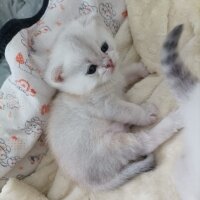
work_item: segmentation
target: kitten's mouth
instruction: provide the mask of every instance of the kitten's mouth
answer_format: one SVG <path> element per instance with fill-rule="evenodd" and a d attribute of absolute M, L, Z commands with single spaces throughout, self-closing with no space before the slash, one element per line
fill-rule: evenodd
<path fill-rule="evenodd" d="M 109 59 L 106 65 L 105 64 L 105 68 L 110 69 L 113 73 L 115 66 L 115 65 L 112 60 L 113 59 Z"/>

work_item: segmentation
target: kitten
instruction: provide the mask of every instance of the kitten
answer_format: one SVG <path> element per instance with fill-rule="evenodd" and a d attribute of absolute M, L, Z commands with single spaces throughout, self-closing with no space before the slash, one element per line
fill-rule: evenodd
<path fill-rule="evenodd" d="M 89 15 L 78 19 L 67 25 L 58 38 L 49 61 L 49 65 L 45 74 L 45 80 L 52 86 L 56 88 L 60 91 L 53 102 L 47 130 L 49 145 L 59 165 L 63 172 L 69 174 L 74 181 L 91 190 L 105 190 L 117 188 L 132 178 L 141 173 L 150 170 L 154 165 L 154 157 L 151 153 L 162 143 L 172 136 L 179 126 L 179 123 L 173 124 L 174 118 L 170 116 L 163 120 L 148 133 L 142 131 L 133 133 L 129 130 L 128 124 L 144 126 L 154 123 L 157 119 L 157 108 L 151 104 L 144 104 L 140 106 L 127 101 L 123 91 L 124 86 L 130 83 L 131 79 L 131 74 L 134 80 L 146 74 L 145 68 L 140 64 L 127 67 L 120 71 L 116 49 L 113 37 L 106 28 L 104 24 L 98 16 Z M 141 157 L 148 156 L 142 160 Z"/>
<path fill-rule="evenodd" d="M 177 163 L 176 170 L 176 179 L 177 187 L 183 200 L 200 200 L 200 158 L 199 154 L 200 150 L 200 82 L 184 65 L 178 54 L 177 49 L 178 43 L 183 29 L 183 25 L 179 25 L 172 30 L 167 37 L 163 47 L 162 59 L 163 69 L 169 84 L 180 103 L 180 108 L 181 116 L 178 117 L 183 116 L 185 128 L 183 134 L 184 142 L 184 146 L 183 153 Z"/>

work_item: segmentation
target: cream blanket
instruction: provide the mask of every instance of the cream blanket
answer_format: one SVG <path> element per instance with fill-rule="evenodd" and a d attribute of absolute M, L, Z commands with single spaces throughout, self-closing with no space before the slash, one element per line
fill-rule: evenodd
<path fill-rule="evenodd" d="M 160 108 L 161 117 L 163 117 L 171 110 L 175 108 L 175 102 L 165 84 L 162 76 L 160 72 L 160 48 L 167 32 L 176 25 L 181 23 L 185 23 L 185 30 L 181 41 L 180 48 L 185 61 L 194 73 L 200 74 L 198 63 L 200 59 L 200 6 L 199 0 L 126 0 L 128 12 L 128 19 L 124 22 L 116 36 L 116 42 L 117 42 L 121 57 L 125 62 L 130 63 L 134 62 L 141 58 L 144 63 L 152 74 L 147 77 L 134 86 L 128 93 L 131 101 L 138 103 L 148 100 L 155 103 Z M 160 148 L 156 153 L 157 161 L 157 166 L 155 170 L 141 175 L 115 191 L 103 193 L 89 194 L 72 183 L 69 179 L 65 178 L 57 171 L 57 167 L 53 159 L 49 153 L 42 161 L 35 173 L 23 181 L 19 181 L 15 179 L 10 179 L 4 187 L 0 195 L 0 200 L 14 200 L 18 199 L 23 200 L 89 200 L 128 200 L 132 199 L 143 200 L 179 200 L 173 181 L 173 166 L 176 159 L 179 154 L 181 145 L 181 135 L 177 135 Z"/>

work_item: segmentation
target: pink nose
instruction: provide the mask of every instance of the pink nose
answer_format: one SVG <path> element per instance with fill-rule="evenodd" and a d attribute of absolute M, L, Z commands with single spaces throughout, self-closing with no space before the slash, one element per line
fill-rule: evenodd
<path fill-rule="evenodd" d="M 107 63 L 106 68 L 114 68 L 114 65 L 112 59 L 109 59 Z"/>

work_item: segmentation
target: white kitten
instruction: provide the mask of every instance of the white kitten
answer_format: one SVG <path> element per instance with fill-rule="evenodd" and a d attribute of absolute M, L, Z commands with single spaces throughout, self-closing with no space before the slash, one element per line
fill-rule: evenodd
<path fill-rule="evenodd" d="M 176 177 L 177 187 L 183 200 L 200 200 L 200 155 L 199 157 L 200 149 L 200 81 L 193 75 L 190 72 L 184 65 L 179 56 L 177 50 L 178 42 L 180 38 L 183 28 L 181 24 L 172 30 L 169 34 L 164 44 L 163 49 L 163 55 L 162 61 L 163 65 L 163 69 L 166 75 L 169 84 L 173 90 L 177 98 L 180 102 L 180 113 L 184 119 L 184 124 L 185 128 L 183 133 L 184 141 L 184 146 L 183 153 L 180 159 L 178 160 L 176 168 Z"/>
<path fill-rule="evenodd" d="M 87 16 L 84 18 L 78 19 L 67 25 L 59 37 L 53 50 L 45 77 L 48 83 L 52 86 L 60 90 L 53 103 L 48 126 L 48 139 L 50 147 L 59 165 L 63 172 L 69 174 L 73 180 L 91 190 L 101 190 L 112 189 L 118 187 L 140 173 L 150 170 L 154 165 L 154 157 L 150 154 L 162 143 L 169 138 L 179 125 L 178 123 L 172 126 L 168 126 L 175 120 L 171 116 L 162 121 L 148 134 L 144 132 L 132 133 L 126 124 L 142 125 L 143 126 L 151 124 L 156 121 L 157 115 L 157 108 L 151 104 L 136 105 L 125 100 L 123 89 L 131 80 L 131 74 L 136 79 L 146 74 L 144 67 L 140 64 L 128 67 L 121 73 L 118 67 L 117 53 L 113 37 L 107 30 L 98 16 Z M 141 160 L 144 155 L 148 155 L 145 159 Z M 129 78 L 124 80 L 124 76 Z"/>

